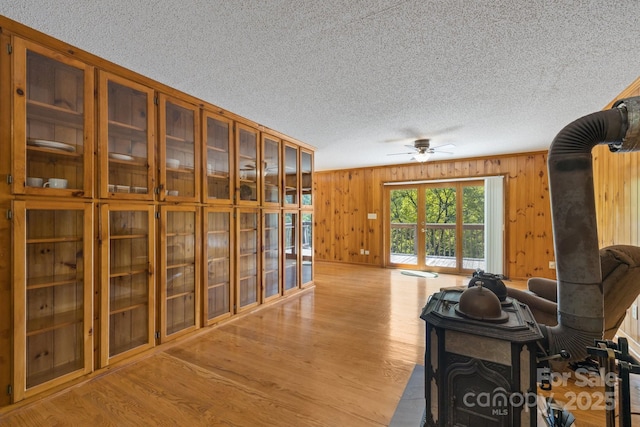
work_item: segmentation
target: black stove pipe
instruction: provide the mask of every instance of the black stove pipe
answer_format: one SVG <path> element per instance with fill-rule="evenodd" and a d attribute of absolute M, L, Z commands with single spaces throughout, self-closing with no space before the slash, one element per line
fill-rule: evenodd
<path fill-rule="evenodd" d="M 547 340 L 548 350 L 551 354 L 557 354 L 564 350 L 569 352 L 572 360 L 584 359 L 587 355 L 587 347 L 593 345 L 595 339 L 602 339 L 604 325 L 602 275 L 600 265 L 591 151 L 597 144 L 608 144 L 611 152 L 640 151 L 640 97 L 619 100 L 612 109 L 587 115 L 571 123 L 559 132 L 552 142 L 548 156 L 548 167 L 552 218 L 558 287 L 558 325 L 542 327 Z"/>

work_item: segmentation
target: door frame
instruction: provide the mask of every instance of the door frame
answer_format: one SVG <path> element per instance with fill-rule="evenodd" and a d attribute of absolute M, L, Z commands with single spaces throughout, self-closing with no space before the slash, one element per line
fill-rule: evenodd
<path fill-rule="evenodd" d="M 383 260 L 385 267 L 415 270 L 428 270 L 452 274 L 462 274 L 474 272 L 475 269 L 463 268 L 463 217 L 462 213 L 463 207 L 463 187 L 468 186 L 485 186 L 486 177 L 480 177 L 469 179 L 461 179 L 387 183 L 383 187 L 384 222 L 383 227 Z M 420 225 L 424 228 L 426 220 L 425 205 L 425 190 L 431 188 L 443 188 L 446 187 L 456 187 L 456 222 L 455 226 L 456 240 L 455 250 L 456 254 L 456 267 L 452 268 L 426 265 L 425 241 L 425 233 L 419 230 Z M 416 236 L 416 264 L 408 264 L 392 263 L 389 245 L 391 237 L 390 216 L 390 195 L 392 190 L 405 189 L 413 189 L 417 189 Z M 487 219 L 485 217 L 485 233 Z M 487 258 L 485 249 L 485 263 Z"/>

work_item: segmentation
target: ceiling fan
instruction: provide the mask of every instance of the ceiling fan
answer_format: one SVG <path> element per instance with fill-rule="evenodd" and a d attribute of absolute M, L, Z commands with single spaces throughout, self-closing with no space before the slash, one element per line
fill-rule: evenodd
<path fill-rule="evenodd" d="M 437 153 L 453 154 L 452 152 L 442 151 L 441 148 L 450 147 L 454 147 L 454 144 L 447 144 L 435 147 L 431 147 L 429 139 L 423 138 L 415 140 L 413 145 L 407 145 L 405 146 L 414 150 L 414 151 L 402 153 L 392 153 L 387 155 L 402 155 L 413 154 L 412 160 L 415 160 L 419 162 L 426 162 L 430 158 L 432 154 Z"/>

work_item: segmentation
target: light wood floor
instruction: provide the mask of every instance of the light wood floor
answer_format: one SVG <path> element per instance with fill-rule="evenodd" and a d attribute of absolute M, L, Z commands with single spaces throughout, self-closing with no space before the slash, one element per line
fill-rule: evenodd
<path fill-rule="evenodd" d="M 208 328 L 176 343 L 158 347 L 137 360 L 101 372 L 88 380 L 46 397 L 0 410 L 0 425 L 33 426 L 73 425 L 108 426 L 174 425 L 187 426 L 388 426 L 415 364 L 424 364 L 424 322 L 418 317 L 429 295 L 444 287 L 468 284 L 468 277 L 442 275 L 433 279 L 402 275 L 399 270 L 318 262 L 316 266 L 316 285 L 314 289 L 214 328 Z M 582 422 L 581 426 L 603 426 L 596 414 L 592 424 Z M 509 282 L 510 287 L 524 284 Z"/>

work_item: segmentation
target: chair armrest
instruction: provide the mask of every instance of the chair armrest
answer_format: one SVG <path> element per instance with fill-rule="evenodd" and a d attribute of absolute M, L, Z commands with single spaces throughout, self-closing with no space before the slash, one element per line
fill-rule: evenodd
<path fill-rule="evenodd" d="M 527 283 L 528 290 L 533 293 L 545 299 L 553 302 L 557 302 L 557 281 L 552 279 L 535 277 L 529 279 Z"/>

